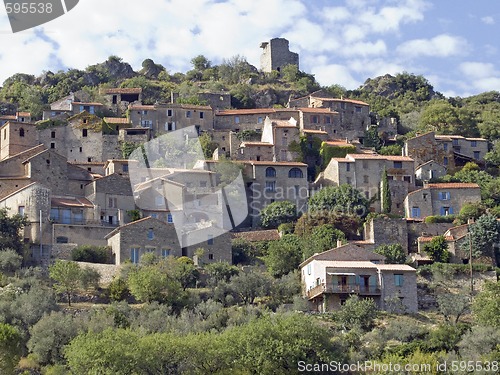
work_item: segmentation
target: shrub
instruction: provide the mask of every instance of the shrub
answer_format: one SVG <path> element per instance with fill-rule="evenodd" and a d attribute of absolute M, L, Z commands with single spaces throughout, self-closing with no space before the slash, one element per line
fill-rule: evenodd
<path fill-rule="evenodd" d="M 109 285 L 109 295 L 112 301 L 120 301 L 124 300 L 128 297 L 129 293 L 129 290 L 126 282 L 123 278 L 119 277 L 115 277 Z"/>
<path fill-rule="evenodd" d="M 17 270 L 21 266 L 22 262 L 22 256 L 18 254 L 15 250 L 11 249 L 7 249 L 0 251 L 0 271 L 5 272 L 13 272 Z"/>
<path fill-rule="evenodd" d="M 426 223 L 452 223 L 456 218 L 456 216 L 454 215 L 450 215 L 442 216 L 437 215 L 433 216 L 427 216 L 424 221 Z"/>
<path fill-rule="evenodd" d="M 103 246 L 82 245 L 77 247 L 73 249 L 71 254 L 72 260 L 77 261 L 95 263 L 109 263 L 110 257 L 110 252 L 109 247 Z"/>

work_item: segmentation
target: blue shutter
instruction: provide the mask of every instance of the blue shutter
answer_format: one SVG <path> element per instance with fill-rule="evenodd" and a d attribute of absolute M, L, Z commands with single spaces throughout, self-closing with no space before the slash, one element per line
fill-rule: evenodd
<path fill-rule="evenodd" d="M 444 207 L 441 207 L 440 210 L 440 215 L 443 216 L 445 215 L 445 212 Z"/>
<path fill-rule="evenodd" d="M 450 206 L 449 209 L 449 214 L 452 215 L 453 213 L 453 207 Z"/>

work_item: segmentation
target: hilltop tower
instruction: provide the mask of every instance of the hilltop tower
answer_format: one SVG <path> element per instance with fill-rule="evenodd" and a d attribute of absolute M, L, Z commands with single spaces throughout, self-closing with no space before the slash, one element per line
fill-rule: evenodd
<path fill-rule="evenodd" d="M 262 42 L 260 46 L 263 49 L 261 57 L 261 70 L 264 72 L 270 72 L 274 70 L 280 71 L 282 67 L 291 64 L 295 65 L 299 68 L 299 54 L 289 51 L 289 41 L 284 38 L 274 38 L 267 42 Z"/>

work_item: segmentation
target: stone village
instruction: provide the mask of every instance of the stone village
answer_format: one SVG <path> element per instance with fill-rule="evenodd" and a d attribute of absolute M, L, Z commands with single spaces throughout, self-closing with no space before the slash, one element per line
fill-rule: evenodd
<path fill-rule="evenodd" d="M 306 212 L 308 199 L 326 186 L 351 185 L 370 201 L 372 213 L 380 213 L 385 207 L 378 197 L 382 184 L 382 171 L 386 170 L 391 200 L 390 212 L 399 217 L 377 217 L 368 221 L 358 239 L 311 257 L 300 264 L 304 295 L 314 310 L 325 311 L 339 307 L 350 293 L 373 298 L 382 310 L 388 298 L 399 298 L 409 312 L 416 312 L 418 307 L 415 267 L 403 264 L 386 264 L 385 257 L 371 252 L 375 247 L 384 244 L 400 243 L 414 265 L 429 262 L 429 258 L 422 250 L 424 244 L 437 235 L 446 235 L 453 262 L 467 263 L 468 255 L 455 250 L 454 243 L 467 236 L 467 224 L 457 228 L 450 223 L 428 223 L 426 217 L 456 215 L 464 204 L 481 202 L 479 186 L 473 183 L 435 183 L 431 181 L 470 161 L 481 164 L 489 147 L 487 139 L 428 133 L 406 140 L 401 156 L 384 156 L 363 145 L 367 128 L 376 127 L 389 135 L 388 142 L 394 142 L 397 135 L 396 123 L 389 118 L 372 125 L 369 105 L 363 101 L 332 97 L 321 90 L 300 98 L 290 98 L 287 108 L 231 109 L 229 93 L 202 94 L 207 105 L 191 105 L 178 103 L 173 93 L 171 102 L 143 105 L 141 88 L 112 88 L 102 91 L 103 102 L 89 102 L 78 93 L 71 94 L 51 104 L 40 121 L 33 121 L 29 112 L 0 117 L 0 206 L 9 208 L 11 213 L 25 214 L 30 224 L 24 228 L 23 239 L 30 248 L 30 262 L 46 264 L 55 259 L 70 259 L 71 250 L 79 245 L 109 246 L 116 267 L 125 262 L 138 262 L 144 253 L 152 252 L 159 256 L 187 256 L 202 264 L 232 260 L 231 239 L 235 237 L 246 238 L 279 237 L 278 231 L 260 229 L 259 211 L 275 201 L 288 200 L 295 204 L 299 212 Z M 182 215 L 188 205 L 212 205 L 204 198 L 205 190 L 218 175 L 216 166 L 229 160 L 240 166 L 243 173 L 249 210 L 248 218 L 235 230 L 215 237 L 209 236 L 198 245 L 182 246 L 176 234 L 175 226 L 197 228 L 208 224 L 203 215 Z M 152 177 L 132 184 L 129 175 L 134 160 L 124 157 L 123 150 L 126 145 L 139 146 L 157 137 L 194 126 L 197 135 L 208 134 L 217 146 L 211 158 L 198 162 L 199 168 L 190 169 L 159 166 L 151 168 Z M 261 70 L 265 72 L 277 71 L 289 64 L 299 65 L 299 55 L 290 51 L 287 39 L 276 38 L 262 44 Z M 316 144 L 338 150 L 347 150 L 342 157 L 333 157 L 316 177 L 314 161 L 297 162 L 299 150 L 295 146 L 301 137 L 311 149 Z M 163 184 L 168 184 L 183 198 L 174 208 L 160 192 Z M 100 117 L 103 108 L 113 112 L 115 117 Z M 147 195 L 149 204 L 139 204 Z"/>

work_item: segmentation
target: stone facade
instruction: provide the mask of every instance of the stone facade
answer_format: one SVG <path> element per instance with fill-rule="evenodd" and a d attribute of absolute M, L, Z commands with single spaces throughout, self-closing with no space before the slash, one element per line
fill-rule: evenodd
<path fill-rule="evenodd" d="M 198 257 L 198 261 L 204 263 L 209 263 L 225 261 L 231 263 L 231 244 L 229 234 L 223 235 L 218 237 L 208 238 L 206 242 L 187 247 L 181 247 L 177 235 L 174 224 L 170 223 L 166 223 L 150 217 L 148 217 L 119 227 L 106 236 L 109 245 L 115 258 L 115 264 L 121 264 L 129 260 L 135 263 L 139 262 L 142 254 L 152 252 L 159 257 L 172 256 L 187 256 L 193 258 L 198 249 L 204 249 L 203 254 Z"/>
<path fill-rule="evenodd" d="M 105 227 L 97 225 L 82 225 L 60 224 L 53 224 L 52 235 L 52 245 L 74 244 L 73 248 L 79 245 L 106 246 L 108 245 L 107 240 L 104 238 L 115 228 L 109 227 Z"/>
<path fill-rule="evenodd" d="M 142 88 L 111 88 L 103 90 L 103 94 L 107 108 L 119 116 L 124 115 L 129 105 L 130 104 L 136 102 L 142 102 Z"/>
<path fill-rule="evenodd" d="M 8 121 L 0 127 L 0 160 L 3 160 L 25 151 L 37 145 L 37 134 L 36 125 L 29 123 L 14 121 Z"/>
<path fill-rule="evenodd" d="M 406 218 L 423 219 L 428 216 L 438 215 L 443 216 L 457 214 L 465 203 L 477 203 L 481 201 L 480 186 L 474 183 L 438 183 L 434 184 L 424 184 L 424 188 L 409 193 L 404 202 L 405 210 Z"/>
<path fill-rule="evenodd" d="M 280 71 L 285 65 L 295 65 L 299 68 L 299 54 L 289 51 L 289 40 L 282 38 L 274 38 L 267 42 L 262 42 L 260 46 L 263 49 L 260 61 L 261 63 L 261 69 L 263 72 Z"/>
<path fill-rule="evenodd" d="M 415 176 L 416 180 L 421 181 L 419 182 L 427 181 L 439 178 L 445 176 L 447 172 L 446 168 L 442 165 L 438 163 L 433 160 L 431 160 L 416 167 L 415 172 Z"/>

